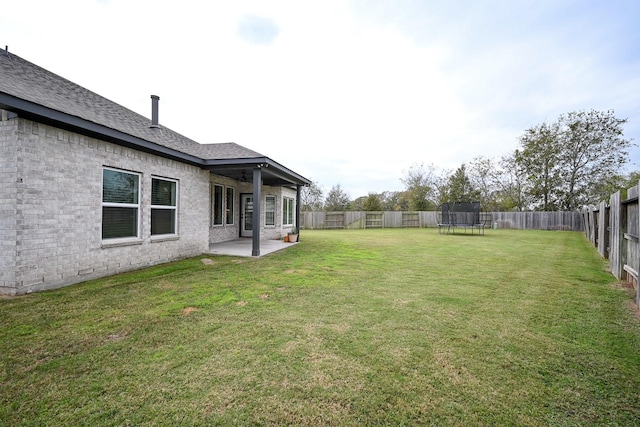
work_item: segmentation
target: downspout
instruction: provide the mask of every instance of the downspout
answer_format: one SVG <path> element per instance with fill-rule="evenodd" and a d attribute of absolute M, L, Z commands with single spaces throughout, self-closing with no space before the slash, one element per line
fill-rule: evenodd
<path fill-rule="evenodd" d="M 261 167 L 257 167 L 253 169 L 253 198 L 252 239 L 252 256 L 259 257 L 260 255 L 260 236 L 261 232 L 260 228 L 261 218 L 261 186 L 262 182 L 261 175 Z"/>

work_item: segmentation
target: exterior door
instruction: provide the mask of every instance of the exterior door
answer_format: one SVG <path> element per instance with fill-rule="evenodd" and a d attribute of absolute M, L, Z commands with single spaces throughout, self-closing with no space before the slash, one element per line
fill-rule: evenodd
<path fill-rule="evenodd" d="M 241 224 L 240 237 L 252 237 L 253 215 L 253 196 L 250 194 L 242 194 L 241 197 Z"/>

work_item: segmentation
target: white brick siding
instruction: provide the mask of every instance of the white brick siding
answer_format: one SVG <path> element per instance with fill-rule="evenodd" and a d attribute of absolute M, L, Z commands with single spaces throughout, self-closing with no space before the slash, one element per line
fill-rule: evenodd
<path fill-rule="evenodd" d="M 17 134 L 18 125 L 16 120 L 2 121 L 0 118 L 0 293 L 11 293 L 15 283 L 16 244 L 17 230 L 17 201 L 16 197 L 17 175 L 17 155 L 18 151 Z"/>
<path fill-rule="evenodd" d="M 19 118 L 0 122 L 0 201 L 0 236 L 3 242 L 0 246 L 0 293 L 17 294 L 63 286 L 98 277 L 200 254 L 208 250 L 209 206 L 209 172 L 196 167 Z M 101 236 L 101 218 L 102 170 L 106 166 L 141 173 L 141 243 L 133 245 L 117 246 L 104 245 Z M 150 195 L 152 175 L 179 180 L 178 221 L 178 238 L 153 241 L 150 236 Z"/>

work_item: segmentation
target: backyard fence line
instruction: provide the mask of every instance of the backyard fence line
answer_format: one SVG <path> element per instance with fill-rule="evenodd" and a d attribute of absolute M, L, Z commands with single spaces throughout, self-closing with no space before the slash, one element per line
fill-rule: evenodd
<path fill-rule="evenodd" d="M 600 255 L 609 260 L 610 271 L 617 279 L 626 281 L 632 284 L 636 292 L 636 304 L 640 306 L 640 295 L 638 283 L 638 279 L 640 268 L 640 220 L 638 198 L 640 191 L 640 184 L 628 189 L 626 199 L 622 199 L 620 190 L 612 195 L 608 203 L 603 201 L 597 205 L 590 205 L 582 209 L 586 236 L 597 249 Z"/>
<path fill-rule="evenodd" d="M 304 229 L 356 229 L 379 228 L 415 228 L 438 227 L 438 213 L 434 211 L 382 211 L 378 212 L 358 211 L 327 212 L 321 211 L 303 211 L 301 215 L 300 227 Z M 553 230 L 584 231 L 583 216 L 578 210 L 571 212 L 498 212 L 482 213 L 487 228 L 506 228 L 532 230 Z"/>

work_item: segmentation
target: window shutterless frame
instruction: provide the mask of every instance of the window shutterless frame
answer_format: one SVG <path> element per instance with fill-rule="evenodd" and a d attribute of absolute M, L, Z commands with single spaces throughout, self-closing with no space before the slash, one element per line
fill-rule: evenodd
<path fill-rule="evenodd" d="M 283 216 L 283 226 L 293 225 L 294 209 L 294 199 L 287 197 L 283 197 L 283 210 L 282 214 Z"/>
<path fill-rule="evenodd" d="M 178 235 L 178 180 L 156 177 L 152 177 L 151 206 L 151 236 L 164 235 Z"/>
<path fill-rule="evenodd" d="M 265 196 L 265 226 L 275 226 L 276 220 L 276 196 L 270 195 Z"/>
<path fill-rule="evenodd" d="M 141 180 L 142 174 L 103 166 L 102 173 L 102 240 L 123 239 L 136 239 L 140 238 L 141 190 Z"/>
<path fill-rule="evenodd" d="M 232 187 L 226 187 L 226 199 L 225 203 L 226 207 L 226 217 L 225 221 L 226 225 L 234 225 L 235 209 L 235 189 Z"/>
<path fill-rule="evenodd" d="M 213 208 L 212 206 L 213 218 L 213 226 L 219 226 L 223 225 L 223 191 L 224 187 L 221 185 L 214 184 L 213 189 L 212 200 Z"/>

